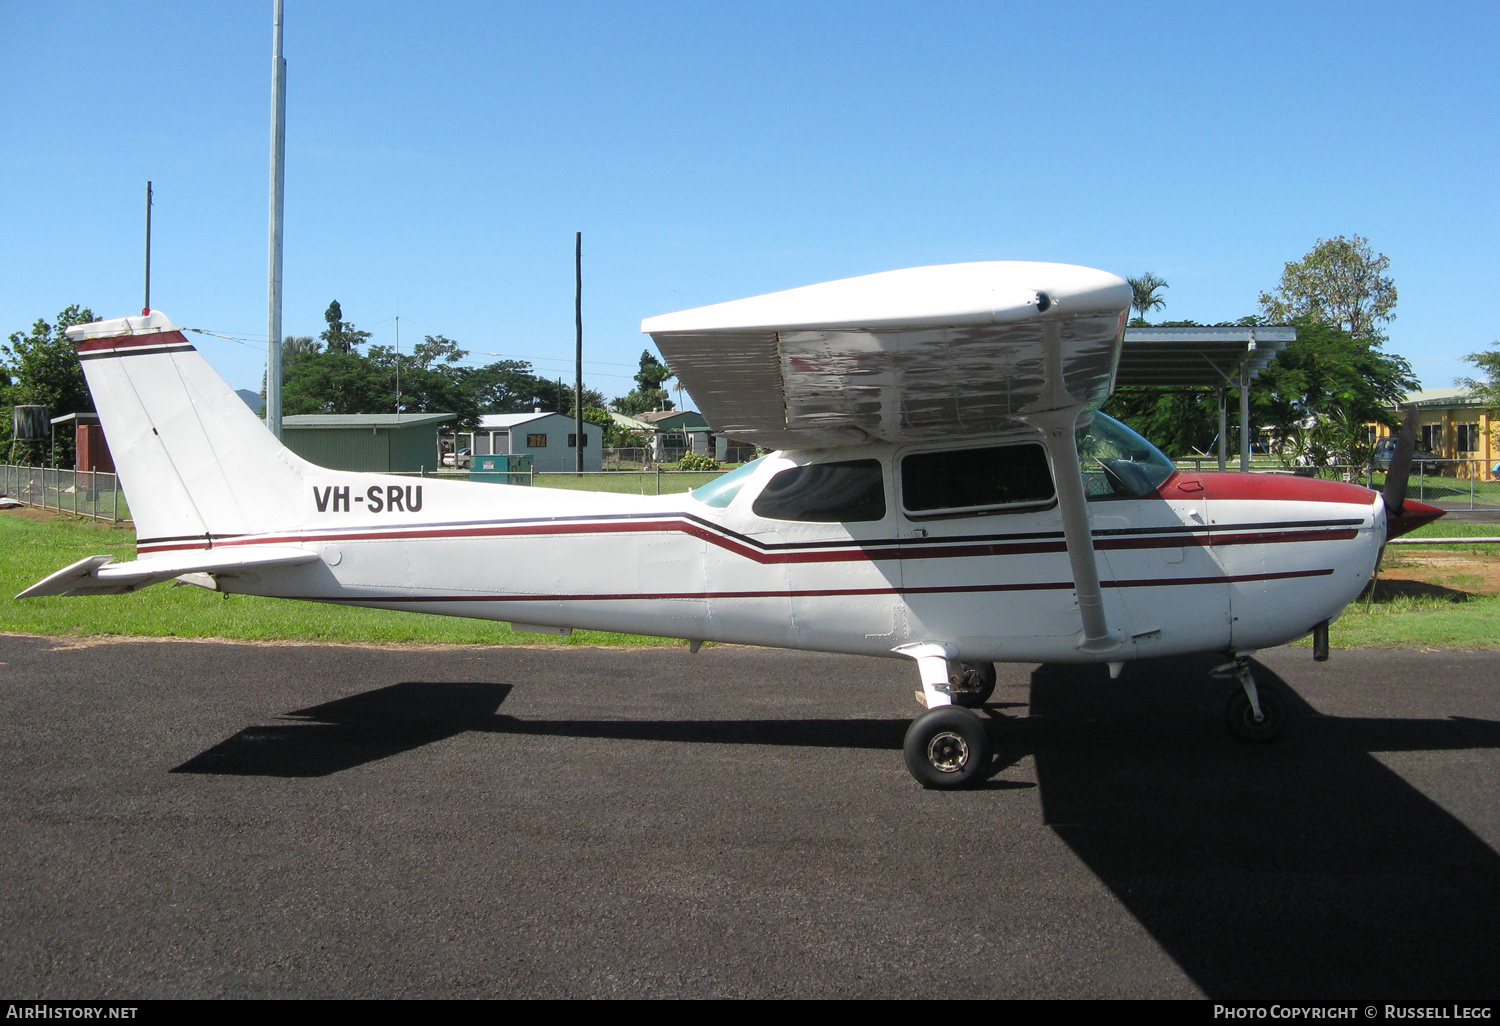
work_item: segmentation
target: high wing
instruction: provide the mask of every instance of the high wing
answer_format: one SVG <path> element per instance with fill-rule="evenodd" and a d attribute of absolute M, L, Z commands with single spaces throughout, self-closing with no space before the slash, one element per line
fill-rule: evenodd
<path fill-rule="evenodd" d="M 108 555 L 90 556 L 52 574 L 21 592 L 15 598 L 25 598 L 79 594 L 118 594 L 130 592 L 189 574 L 206 574 L 214 576 L 244 576 L 260 569 L 314 562 L 320 558 L 317 552 L 303 548 L 262 546 L 253 551 L 200 550 L 114 564 Z"/>
<path fill-rule="evenodd" d="M 1123 278 L 1091 268 L 1053 263 L 994 261 L 911 268 L 824 283 L 650 318 L 641 323 L 716 432 L 772 448 L 812 449 L 876 438 L 885 441 L 926 440 L 1004 431 L 1029 415 L 1056 409 L 1096 406 L 1110 394 L 1132 292 Z"/>

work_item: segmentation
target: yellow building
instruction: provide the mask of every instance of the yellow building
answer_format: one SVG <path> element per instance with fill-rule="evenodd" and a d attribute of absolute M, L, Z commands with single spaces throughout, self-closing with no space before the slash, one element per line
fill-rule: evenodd
<path fill-rule="evenodd" d="M 1483 406 L 1479 401 L 1469 398 L 1468 390 L 1463 388 L 1418 390 L 1407 394 L 1406 404 L 1417 407 L 1417 446 L 1447 460 L 1473 461 L 1452 465 L 1458 477 L 1478 476 L 1483 481 L 1500 480 L 1495 468 L 1500 461 L 1500 439 L 1495 439 L 1492 427 L 1500 426 L 1500 411 Z M 1374 425 L 1377 439 L 1392 434 L 1391 429 L 1383 425 Z"/>

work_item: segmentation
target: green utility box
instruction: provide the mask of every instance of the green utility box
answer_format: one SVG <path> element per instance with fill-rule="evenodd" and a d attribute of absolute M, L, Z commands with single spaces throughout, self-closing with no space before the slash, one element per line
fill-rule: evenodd
<path fill-rule="evenodd" d="M 486 456 L 473 455 L 470 466 L 470 480 L 477 482 L 523 485 L 531 485 L 533 474 L 533 456 L 529 454 L 499 454 Z"/>

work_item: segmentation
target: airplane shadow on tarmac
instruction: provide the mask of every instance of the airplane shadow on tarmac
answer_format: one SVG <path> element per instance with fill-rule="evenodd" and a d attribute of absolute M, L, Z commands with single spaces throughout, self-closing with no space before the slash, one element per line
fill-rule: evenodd
<path fill-rule="evenodd" d="M 1466 826 L 1376 759 L 1372 752 L 1500 748 L 1500 723 L 1492 721 L 1368 719 L 1321 716 L 1266 667 L 1256 665 L 1257 683 L 1278 689 L 1293 717 L 1282 739 L 1266 747 L 1236 743 L 1219 725 L 1231 683 L 1204 687 L 1212 661 L 1181 659 L 1129 666 L 1123 681 L 1111 682 L 1094 668 L 1043 666 L 1032 675 L 1032 715 L 1015 730 L 1017 748 L 1034 753 L 1045 821 L 1212 999 L 1345 998 L 1359 1005 L 1383 998 L 1500 997 L 1500 857 Z"/>
<path fill-rule="evenodd" d="M 1362 1004 L 1385 998 L 1497 998 L 1500 989 L 1500 856 L 1462 823 L 1373 757 L 1376 752 L 1500 748 L 1500 721 L 1344 718 L 1320 715 L 1265 666 L 1257 666 L 1257 681 L 1278 690 L 1293 717 L 1284 736 L 1272 746 L 1248 746 L 1231 741 L 1220 724 L 1231 684 L 1207 679 L 1213 660 L 1175 659 L 1131 664 L 1120 681 L 1110 682 L 1099 667 L 1042 666 L 1032 674 L 1030 717 L 1005 716 L 1001 702 L 988 706 L 997 752 L 995 773 L 1033 755 L 1045 822 L 1104 883 L 1209 997 L 1217 999 L 1342 998 Z M 497 713 L 510 685 L 408 682 L 297 711 L 301 723 L 250 727 L 177 767 L 173 772 L 301 777 L 327 775 L 469 731 L 611 739 L 899 750 L 909 721 L 902 719 L 683 721 L 530 721 Z"/>

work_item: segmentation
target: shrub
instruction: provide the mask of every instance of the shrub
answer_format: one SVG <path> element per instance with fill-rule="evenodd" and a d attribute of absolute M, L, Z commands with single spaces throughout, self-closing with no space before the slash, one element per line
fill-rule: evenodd
<path fill-rule="evenodd" d="M 718 469 L 718 465 L 714 458 L 706 454 L 688 453 L 681 458 L 678 464 L 678 469 L 682 471 L 713 471 Z"/>

